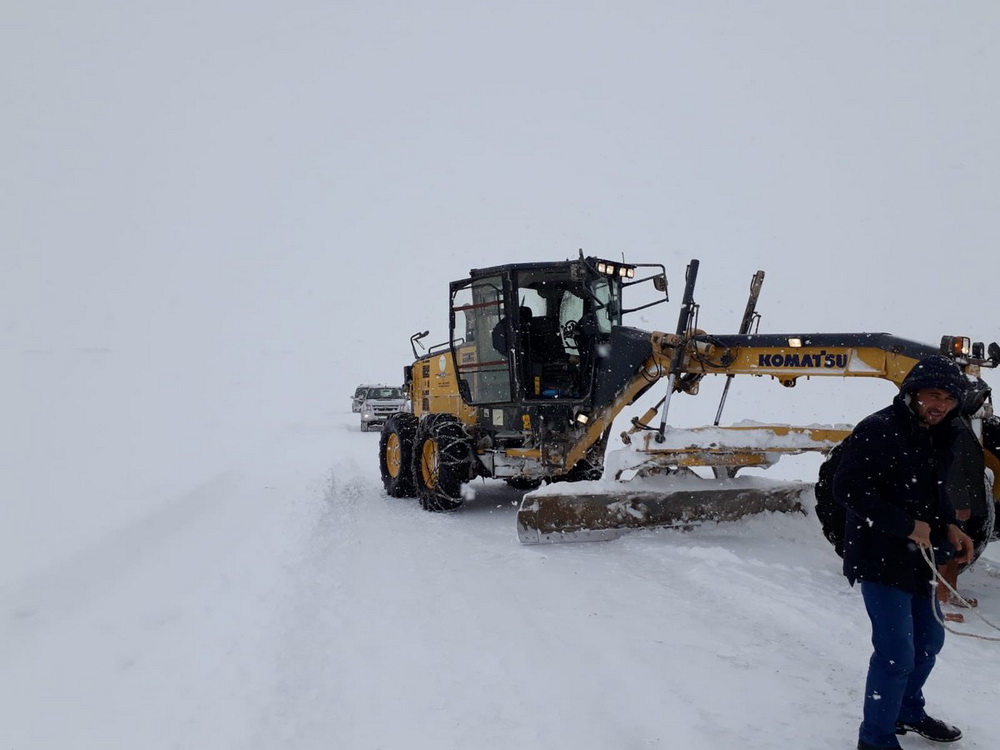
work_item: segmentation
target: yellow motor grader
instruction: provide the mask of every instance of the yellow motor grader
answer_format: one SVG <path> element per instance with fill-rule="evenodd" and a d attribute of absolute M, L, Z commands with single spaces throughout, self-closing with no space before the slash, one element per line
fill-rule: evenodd
<path fill-rule="evenodd" d="M 612 538 L 626 529 L 730 519 L 759 511 L 801 509 L 800 497 L 813 484 L 769 481 L 757 476 L 737 476 L 741 468 L 768 468 L 782 456 L 814 450 L 826 455 L 850 433 L 845 429 L 767 424 L 718 425 L 729 384 L 734 376 L 766 377 L 790 387 L 803 377 L 880 378 L 899 384 L 918 359 L 938 352 L 955 359 L 970 379 L 970 396 L 962 411 L 974 435 L 983 417 L 992 414 L 989 388 L 979 376 L 982 368 L 1000 365 L 1000 346 L 947 335 L 937 347 L 881 333 L 812 333 L 760 334 L 756 304 L 764 274 L 756 272 L 738 334 L 708 334 L 697 327 L 698 307 L 693 297 L 700 262 L 690 261 L 675 332 L 646 331 L 623 324 L 627 315 L 669 301 L 666 270 L 661 264 L 631 264 L 588 256 L 550 263 L 511 264 L 471 270 L 468 278 L 450 283 L 449 341 L 418 352 L 427 331 L 411 336 L 415 362 L 403 370 L 413 412 L 389 416 L 379 440 L 380 469 L 386 491 L 392 497 L 416 496 L 427 511 L 452 511 L 463 503 L 463 485 L 477 477 L 497 478 L 525 491 L 517 516 L 518 537 L 524 543 Z M 673 394 L 696 394 L 706 375 L 726 376 L 725 388 L 714 425 L 688 430 L 667 423 Z M 620 435 L 625 446 L 604 469 L 614 419 L 653 387 L 665 385 L 664 397 Z M 1000 466 L 991 452 L 983 455 L 997 481 L 987 502 L 990 518 L 1000 491 Z M 626 298 L 641 284 L 646 292 L 643 303 L 629 308 Z M 992 519 L 975 540 L 980 551 L 993 535 Z"/>

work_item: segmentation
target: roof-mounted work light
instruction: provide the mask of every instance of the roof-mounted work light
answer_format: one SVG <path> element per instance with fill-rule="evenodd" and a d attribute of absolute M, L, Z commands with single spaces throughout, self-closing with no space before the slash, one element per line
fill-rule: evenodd
<path fill-rule="evenodd" d="M 971 339 L 967 337 L 953 336 L 943 336 L 941 342 L 940 353 L 952 357 L 968 357 L 971 353 Z"/>

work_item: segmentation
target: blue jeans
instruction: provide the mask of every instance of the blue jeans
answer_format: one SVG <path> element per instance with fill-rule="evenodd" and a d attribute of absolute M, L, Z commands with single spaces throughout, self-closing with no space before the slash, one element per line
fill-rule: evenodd
<path fill-rule="evenodd" d="M 872 641 L 874 652 L 870 660 L 865 690 L 863 718 L 859 734 L 859 740 L 876 747 L 897 748 L 899 744 L 894 732 L 896 721 L 917 722 L 926 716 L 922 688 L 944 643 L 944 628 L 935 615 L 935 610 L 941 614 L 935 596 L 918 596 L 894 587 L 861 581 L 861 591 L 872 626 Z"/>

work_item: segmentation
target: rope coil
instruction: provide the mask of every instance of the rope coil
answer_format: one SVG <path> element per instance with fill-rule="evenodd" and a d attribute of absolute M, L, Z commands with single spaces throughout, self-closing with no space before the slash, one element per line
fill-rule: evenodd
<path fill-rule="evenodd" d="M 950 594 L 972 613 L 974 614 L 988 626 L 994 630 L 1000 632 L 1000 628 L 981 614 L 945 580 L 938 570 L 931 549 L 926 547 L 920 547 L 921 555 L 927 563 L 933 574 L 933 581 L 934 587 L 943 584 Z M 1000 637 L 993 637 L 959 631 L 952 628 L 945 622 L 938 607 L 934 607 L 935 617 L 945 630 L 957 636 L 968 637 L 991 642 L 1000 642 Z"/>

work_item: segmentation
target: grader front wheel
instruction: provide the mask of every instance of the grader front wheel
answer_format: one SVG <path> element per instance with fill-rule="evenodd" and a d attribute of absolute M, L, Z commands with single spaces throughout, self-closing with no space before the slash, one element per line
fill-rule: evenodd
<path fill-rule="evenodd" d="M 418 427 L 413 450 L 413 473 L 417 494 L 424 509 L 438 512 L 454 510 L 461 506 L 463 499 L 461 493 L 462 484 L 470 480 L 475 474 L 475 455 L 471 439 L 458 419 L 449 415 L 433 415 L 423 419 Z"/>

